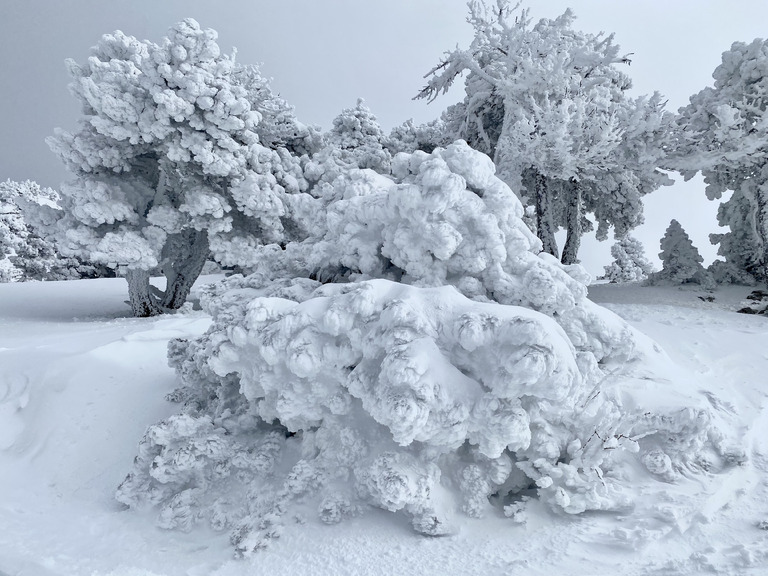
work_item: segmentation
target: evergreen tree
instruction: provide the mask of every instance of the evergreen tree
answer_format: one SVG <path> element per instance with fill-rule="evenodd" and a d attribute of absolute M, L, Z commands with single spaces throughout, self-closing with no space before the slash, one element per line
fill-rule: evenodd
<path fill-rule="evenodd" d="M 326 136 L 326 141 L 330 146 L 339 151 L 341 159 L 344 164 L 363 169 L 368 168 L 380 173 L 388 173 L 390 168 L 391 155 L 386 148 L 387 139 L 376 117 L 367 106 L 361 97 L 354 108 L 345 109 L 334 119 L 332 128 Z"/>
<path fill-rule="evenodd" d="M 52 244 L 42 237 L 24 217 L 24 209 L 31 205 L 55 205 L 58 195 L 55 191 L 49 188 L 42 188 L 34 181 L 15 182 L 8 180 L 0 185 L 0 282 L 36 280 L 58 280 L 79 278 L 91 271 L 89 266 L 75 259 L 63 258 Z"/>
<path fill-rule="evenodd" d="M 610 250 L 614 260 L 610 265 L 604 267 L 605 273 L 603 278 L 613 283 L 635 282 L 647 279 L 653 271 L 653 267 L 645 256 L 642 243 L 630 235 L 626 235 L 617 240 Z"/>
<path fill-rule="evenodd" d="M 326 194 L 331 194 L 331 184 L 338 178 L 351 170 L 360 169 L 370 169 L 381 174 L 389 174 L 392 160 L 391 144 L 374 115 L 362 99 L 358 99 L 356 107 L 345 109 L 334 119 L 332 128 L 323 135 L 323 147 L 304 164 L 304 175 L 312 189 L 313 196 L 322 197 Z"/>
<path fill-rule="evenodd" d="M 258 123 L 265 117 L 254 106 L 262 94 L 266 100 L 263 111 L 276 110 L 290 120 L 290 110 L 267 91 L 256 70 L 239 68 L 232 57 L 221 55 L 215 31 L 201 29 L 197 22 L 190 18 L 175 25 L 159 45 L 117 32 L 103 36 L 84 66 L 68 61 L 72 92 L 83 104 L 83 117 L 74 135 L 61 131 L 48 141 L 76 178 L 62 187 L 62 209 L 55 226 L 62 252 L 72 256 L 81 256 L 119 270 L 128 278 L 131 306 L 136 316 L 153 315 L 180 307 L 210 254 L 228 266 L 246 260 L 253 248 L 264 241 L 279 242 L 288 230 L 282 225 L 289 219 L 286 195 L 306 188 L 298 161 L 281 145 L 286 138 L 283 121 L 273 119 L 263 133 L 272 149 L 260 143 Z M 149 285 L 150 272 L 160 270 L 167 279 L 166 290 L 158 295 Z"/>
<path fill-rule="evenodd" d="M 467 71 L 464 102 L 447 109 L 444 120 L 455 137 L 463 138 L 472 146 L 492 156 L 502 178 L 536 209 L 536 228 L 545 252 L 559 256 L 555 233 L 562 226 L 569 232 L 562 258 L 564 264 L 576 263 L 581 235 L 591 226 L 583 214 L 593 210 L 603 237 L 611 224 L 622 234 L 642 221 L 641 196 L 671 181 L 655 168 L 661 155 L 667 119 L 659 95 L 631 100 L 627 95 L 631 80 L 617 65 L 630 63 L 628 58 L 621 56 L 612 36 L 586 34 L 572 29 L 574 17 L 570 10 L 555 20 L 544 19 L 533 26 L 525 9 L 513 21 L 509 0 L 497 0 L 495 6 L 471 1 L 469 19 L 476 33 L 469 50 L 456 50 L 430 72 L 430 81 L 417 97 L 433 99 L 447 90 L 461 73 Z"/>
<path fill-rule="evenodd" d="M 719 225 L 730 228 L 729 232 L 710 235 L 711 242 L 719 245 L 718 254 L 724 257 L 726 263 L 716 266 L 718 276 L 724 280 L 749 281 L 749 277 L 768 283 L 768 114 L 768 40 L 757 39 L 749 44 L 737 42 L 722 55 L 722 62 L 713 72 L 714 84 L 691 97 L 689 105 L 681 109 L 677 122 L 677 145 L 669 167 L 681 171 L 687 179 L 701 170 L 707 185 L 706 194 L 710 200 L 721 199 L 726 190 L 734 191 L 730 198 L 719 206 L 718 215 Z"/>
<path fill-rule="evenodd" d="M 678 221 L 673 219 L 660 242 L 661 250 L 659 257 L 662 262 L 662 270 L 651 275 L 649 279 L 652 284 L 663 282 L 675 284 L 685 284 L 692 283 L 699 284 L 708 289 L 714 288 L 714 281 L 711 275 L 702 266 L 703 259 L 687 234 Z"/>

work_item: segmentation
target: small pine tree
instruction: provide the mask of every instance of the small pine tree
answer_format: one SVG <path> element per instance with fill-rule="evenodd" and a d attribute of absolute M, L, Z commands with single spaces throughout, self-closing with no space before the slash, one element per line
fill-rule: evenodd
<path fill-rule="evenodd" d="M 369 168 L 381 173 L 388 173 L 390 168 L 391 156 L 385 146 L 387 139 L 375 116 L 365 104 L 363 99 L 359 98 L 355 107 L 343 110 L 341 114 L 334 119 L 332 128 L 327 136 L 328 143 L 340 151 L 343 159 L 359 168 Z"/>
<path fill-rule="evenodd" d="M 605 274 L 603 278 L 613 283 L 635 282 L 647 279 L 653 271 L 653 267 L 645 256 L 643 245 L 639 240 L 629 235 L 625 235 L 617 240 L 610 250 L 614 260 L 609 266 L 604 266 Z"/>
<path fill-rule="evenodd" d="M 388 148 L 390 142 L 384 133 L 375 116 L 365 104 L 363 99 L 358 99 L 356 107 L 345 109 L 333 120 L 333 127 L 323 135 L 323 147 L 311 156 L 311 160 L 304 165 L 304 176 L 312 187 L 320 188 L 330 184 L 340 176 L 350 170 L 359 169 L 370 169 L 381 174 L 389 175 L 391 168 L 392 154 Z"/>
<path fill-rule="evenodd" d="M 661 271 L 651 275 L 649 280 L 653 283 L 664 281 L 675 284 L 683 284 L 692 283 L 699 284 L 708 289 L 714 288 L 715 283 L 711 275 L 702 265 L 703 259 L 687 234 L 678 221 L 673 219 L 660 242 L 660 246 L 662 250 L 659 254 L 663 266 Z"/>

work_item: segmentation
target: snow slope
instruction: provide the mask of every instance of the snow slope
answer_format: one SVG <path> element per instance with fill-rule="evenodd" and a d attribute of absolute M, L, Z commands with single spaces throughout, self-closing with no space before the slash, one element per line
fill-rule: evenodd
<path fill-rule="evenodd" d="M 658 342 L 676 365 L 657 370 L 668 378 L 671 391 L 691 398 L 692 405 L 706 398 L 723 428 L 731 431 L 734 460 L 731 466 L 701 470 L 669 483 L 651 480 L 638 472 L 633 510 L 568 517 L 556 515 L 532 500 L 524 525 L 498 515 L 480 520 L 463 519 L 458 534 L 432 539 L 413 533 L 406 518 L 378 511 L 332 526 L 306 519 L 251 560 L 233 560 L 227 536 L 198 529 L 188 534 L 156 529 L 153 517 L 122 509 L 112 495 L 129 469 L 145 427 L 178 410 L 163 397 L 175 387 L 175 376 L 165 362 L 167 339 L 201 334 L 210 322 L 200 311 L 147 319 L 130 318 L 122 279 L 0 285 L 0 576 L 198 576 L 368 574 L 625 574 L 766 574 L 768 565 L 768 319 L 733 312 L 749 288 L 727 288 L 716 292 L 714 303 L 701 300 L 705 293 L 662 287 L 602 285 L 591 287 L 591 298 L 613 310 Z"/>

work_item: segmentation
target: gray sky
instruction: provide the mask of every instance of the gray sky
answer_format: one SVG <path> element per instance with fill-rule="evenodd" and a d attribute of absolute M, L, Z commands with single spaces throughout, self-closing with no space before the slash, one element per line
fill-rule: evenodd
<path fill-rule="evenodd" d="M 386 130 L 411 117 L 420 123 L 438 116 L 445 107 L 463 96 L 459 89 L 429 105 L 410 100 L 423 84 L 423 75 L 440 59 L 442 53 L 457 46 L 466 47 L 472 38 L 464 0 L 5 0 L 0 11 L 0 77 L 3 83 L 0 92 L 0 179 L 33 180 L 54 188 L 68 176 L 43 141 L 57 127 L 74 129 L 79 112 L 77 102 L 68 94 L 64 58 L 82 61 L 102 34 L 119 29 L 138 38 L 159 41 L 173 23 L 188 16 L 219 32 L 219 43 L 226 52 L 237 46 L 239 62 L 261 63 L 264 74 L 273 78 L 273 88 L 295 107 L 300 120 L 327 128 L 341 109 L 352 106 L 362 96 Z M 686 104 L 689 96 L 711 83 L 711 73 L 733 41 L 747 41 L 767 35 L 768 3 L 763 0 L 530 0 L 533 18 L 555 17 L 571 6 L 578 18 L 575 26 L 588 32 L 613 32 L 624 53 L 633 53 L 630 72 L 636 94 L 659 91 L 667 97 L 670 111 Z M 708 262 L 716 255 L 706 236 L 716 229 L 716 203 L 705 200 L 702 183 L 698 180 L 657 191 L 646 202 L 646 224 L 637 231 L 650 258 L 659 253 L 658 241 L 672 217 L 679 220 Z M 596 275 L 609 260 L 610 240 L 599 245 L 587 240 L 580 256 L 589 271 Z"/>

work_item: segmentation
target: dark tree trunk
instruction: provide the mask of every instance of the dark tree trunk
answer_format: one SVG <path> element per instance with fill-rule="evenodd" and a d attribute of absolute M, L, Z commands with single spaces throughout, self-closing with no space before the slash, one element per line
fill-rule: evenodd
<path fill-rule="evenodd" d="M 756 186 L 756 199 L 757 203 L 756 226 L 758 235 L 762 244 L 759 265 L 758 279 L 768 286 L 768 195 L 764 190 L 764 185 Z"/>
<path fill-rule="evenodd" d="M 126 275 L 129 286 L 129 297 L 133 315 L 137 317 L 147 317 L 157 315 L 178 309 L 184 304 L 194 283 L 200 274 L 209 254 L 209 248 L 207 232 L 190 230 L 169 238 L 163 250 L 165 264 L 163 271 L 167 281 L 165 292 L 160 291 L 150 285 L 150 272 L 143 270 L 129 270 Z"/>
<path fill-rule="evenodd" d="M 148 317 L 158 315 L 162 313 L 161 309 L 156 298 L 153 294 L 150 284 L 150 275 L 148 271 L 139 269 L 137 270 L 129 270 L 126 275 L 126 279 L 129 287 L 129 298 L 134 317 Z"/>
<path fill-rule="evenodd" d="M 566 220 L 567 230 L 567 236 L 562 255 L 561 262 L 566 265 L 575 264 L 579 262 L 578 255 L 582 233 L 582 195 L 581 186 L 576 182 L 569 182 L 569 202 L 567 208 Z"/>
<path fill-rule="evenodd" d="M 199 276 L 209 255 L 209 248 L 207 232 L 192 230 L 168 242 L 174 249 L 175 253 L 181 257 L 164 267 L 163 271 L 167 281 L 165 292 L 160 304 L 162 308 L 169 310 L 175 310 L 181 307 L 187 299 L 192 286 Z"/>
<path fill-rule="evenodd" d="M 556 257 L 558 256 L 558 250 L 555 235 L 555 228 L 553 220 L 551 192 L 547 178 L 540 174 L 535 174 L 535 189 L 534 193 L 535 197 L 537 234 L 542 243 L 542 250 Z"/>

